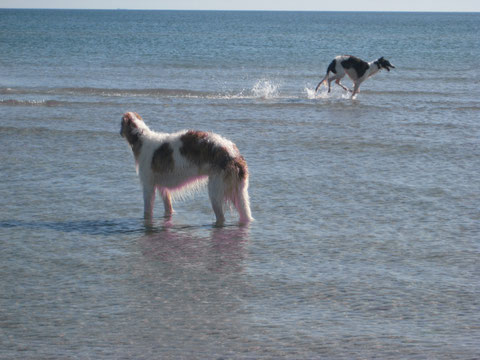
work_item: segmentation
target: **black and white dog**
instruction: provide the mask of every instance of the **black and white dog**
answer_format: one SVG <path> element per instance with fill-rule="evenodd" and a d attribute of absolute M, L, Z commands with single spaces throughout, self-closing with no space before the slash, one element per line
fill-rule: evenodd
<path fill-rule="evenodd" d="M 316 93 L 323 82 L 328 81 L 328 93 L 331 89 L 331 82 L 335 80 L 335 83 L 347 91 L 352 91 L 352 97 L 354 97 L 359 91 L 360 84 L 383 68 L 390 72 L 390 68 L 396 68 L 390 62 L 382 57 L 376 60 L 370 62 L 366 62 L 356 57 L 349 55 L 341 55 L 336 57 L 329 65 L 325 76 L 316 87 L 315 91 Z M 353 82 L 354 86 L 353 90 L 350 90 L 339 82 L 347 74 Z"/>
<path fill-rule="evenodd" d="M 150 130 L 143 120 L 141 116 L 134 112 L 126 112 L 122 118 L 120 134 L 124 137 L 132 149 L 141 183 L 143 187 L 144 207 L 144 216 L 146 221 L 151 222 L 156 191 L 158 190 L 163 200 L 166 216 L 170 217 L 173 212 L 171 197 L 189 190 L 196 190 L 200 185 L 208 183 L 208 192 L 215 215 L 217 225 L 221 225 L 225 222 L 223 206 L 225 202 L 231 202 L 239 213 L 241 224 L 245 224 L 253 220 L 250 208 L 248 190 L 248 182 L 249 176 L 247 164 L 245 160 L 234 143 L 215 133 L 189 130 L 184 130 L 173 134 L 156 132 Z"/>

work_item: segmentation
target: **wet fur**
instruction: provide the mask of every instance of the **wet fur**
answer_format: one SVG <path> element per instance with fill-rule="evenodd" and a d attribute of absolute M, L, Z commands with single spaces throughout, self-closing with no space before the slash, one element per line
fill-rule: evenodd
<path fill-rule="evenodd" d="M 126 112 L 122 118 L 120 134 L 124 137 L 132 149 L 143 189 L 144 201 L 144 216 L 147 221 L 152 219 L 155 194 L 157 189 L 163 200 L 166 216 L 170 217 L 173 213 L 172 196 L 184 193 L 187 190 L 196 190 L 207 182 L 209 195 L 216 218 L 216 225 L 221 225 L 225 222 L 224 211 L 224 202 L 231 202 L 238 212 L 242 224 L 247 223 L 252 220 L 249 202 L 248 187 L 248 169 L 246 161 L 240 154 L 234 143 L 214 133 L 186 130 L 171 134 L 154 132 L 146 125 L 139 114 L 132 112 Z"/>

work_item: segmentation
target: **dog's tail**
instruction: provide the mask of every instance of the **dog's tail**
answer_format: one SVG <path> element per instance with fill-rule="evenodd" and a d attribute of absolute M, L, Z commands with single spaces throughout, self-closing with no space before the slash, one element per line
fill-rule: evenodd
<path fill-rule="evenodd" d="M 225 170 L 225 179 L 226 183 L 225 194 L 225 199 L 233 204 L 240 216 L 240 223 L 245 224 L 253 220 L 251 213 L 249 196 L 248 191 L 249 179 L 248 168 L 245 160 L 242 156 L 238 156 L 230 161 L 230 162 Z"/>
<path fill-rule="evenodd" d="M 336 68 L 335 70 L 336 64 L 336 60 L 334 59 L 329 65 L 327 69 L 326 74 L 322 80 L 320 81 L 315 90 L 316 93 L 323 82 L 324 83 L 328 78 L 330 72 L 336 73 Z"/>
<path fill-rule="evenodd" d="M 315 92 L 317 92 L 320 87 L 327 79 L 329 75 L 328 71 L 327 73 L 323 79 L 319 82 L 315 89 Z"/>

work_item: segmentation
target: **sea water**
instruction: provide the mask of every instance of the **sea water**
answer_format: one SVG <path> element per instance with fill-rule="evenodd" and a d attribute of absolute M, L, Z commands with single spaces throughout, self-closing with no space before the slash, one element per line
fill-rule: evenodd
<path fill-rule="evenodd" d="M 180 359 L 471 359 L 480 357 L 480 102 L 479 98 L 480 14 L 472 13 L 384 13 L 0 10 L 0 359 L 28 359 Z M 235 142 L 249 164 L 252 213 L 256 222 L 239 228 L 235 212 L 228 213 L 226 226 L 217 229 L 206 191 L 173 204 L 176 212 L 170 222 L 162 217 L 163 207 L 157 200 L 153 227 L 145 227 L 142 219 L 143 199 L 130 148 L 119 135 L 121 115 L 127 111 L 137 111 L 152 129 L 166 133 L 189 128 L 219 133 Z M 383 71 L 363 83 L 356 99 L 334 84 L 331 94 L 323 87 L 314 92 L 330 61 L 338 54 L 351 54 L 370 61 L 383 56 L 397 67 L 390 72 Z"/>

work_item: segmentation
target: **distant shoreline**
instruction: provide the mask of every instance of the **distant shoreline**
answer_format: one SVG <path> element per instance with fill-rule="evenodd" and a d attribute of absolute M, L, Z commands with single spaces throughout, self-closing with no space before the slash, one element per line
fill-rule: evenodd
<path fill-rule="evenodd" d="M 137 12 L 146 11 L 171 12 L 244 12 L 248 13 L 255 12 L 270 12 L 293 13 L 366 13 L 403 14 L 401 13 L 410 14 L 480 14 L 480 11 L 408 11 L 400 10 L 396 11 L 388 10 L 358 10 L 354 11 L 338 10 L 283 10 L 279 9 L 275 10 L 250 9 L 146 9 L 100 8 L 96 9 L 86 8 L 32 8 L 0 7 L 0 10 L 37 10 L 44 11 L 42 10 L 55 11 L 139 11 Z"/>

